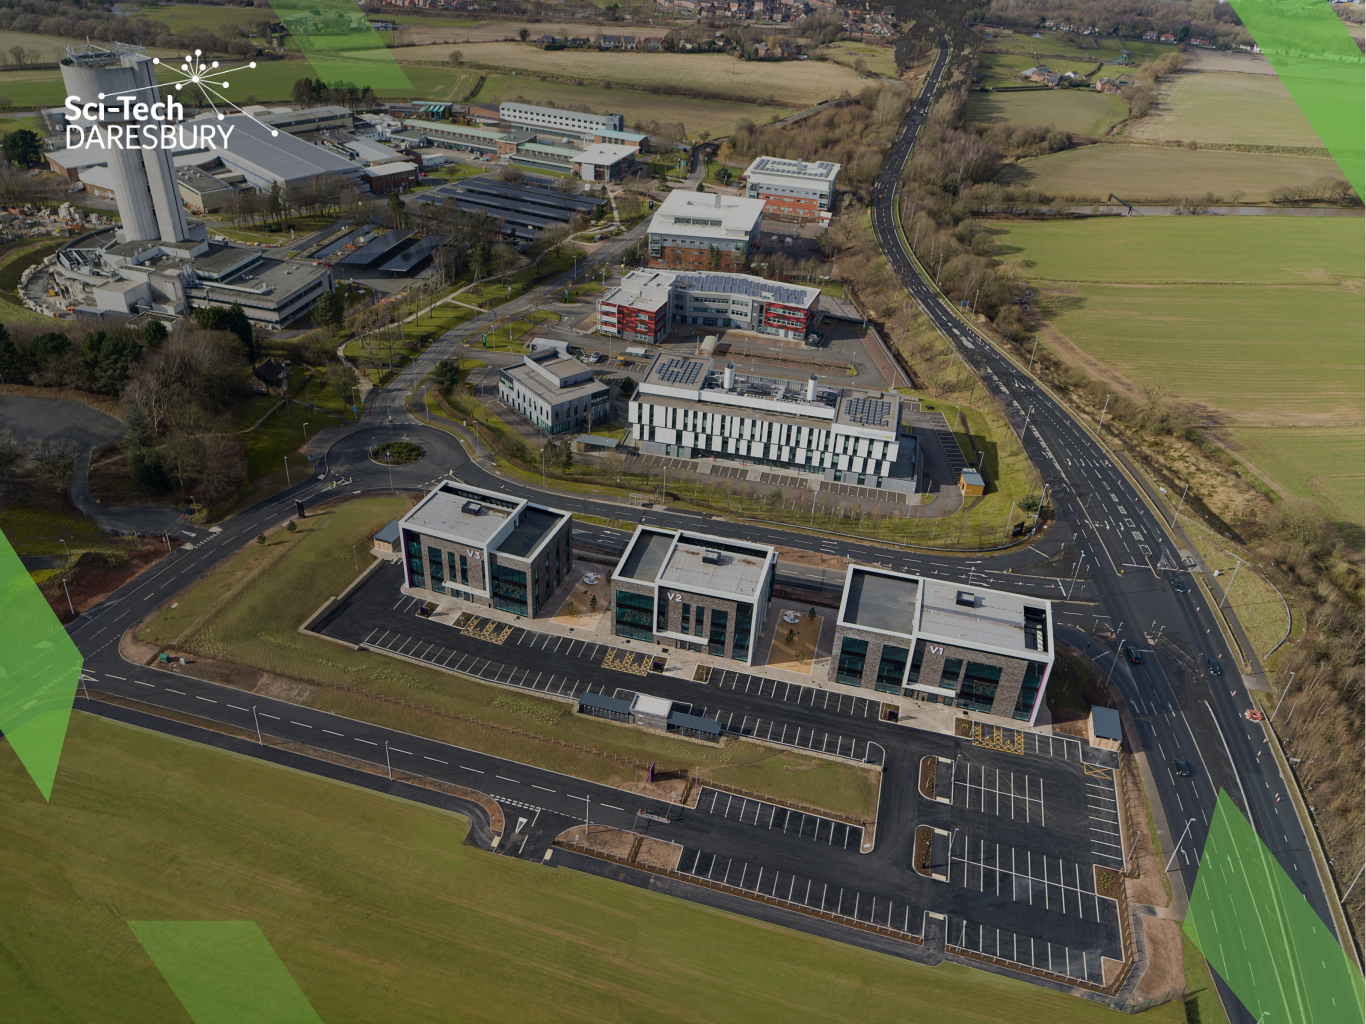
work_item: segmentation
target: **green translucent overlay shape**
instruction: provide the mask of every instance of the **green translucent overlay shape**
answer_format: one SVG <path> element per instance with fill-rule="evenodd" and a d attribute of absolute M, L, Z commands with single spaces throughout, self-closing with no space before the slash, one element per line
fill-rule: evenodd
<path fill-rule="evenodd" d="M 1358 195 L 1365 196 L 1366 134 L 1366 61 L 1330 4 L 1322 0 L 1230 0 L 1233 7 Z"/>
<path fill-rule="evenodd" d="M 343 83 L 380 90 L 408 90 L 412 88 L 410 81 L 354 0 L 273 0 L 271 7 L 312 65 L 319 79 L 330 85 Z"/>
<path fill-rule="evenodd" d="M 50 797 L 84 660 L 7 539 L 0 532 L 0 730 L 47 801 Z"/>
<path fill-rule="evenodd" d="M 195 1024 L 321 1024 L 320 1018 L 254 921 L 133 921 L 128 924 Z"/>
<path fill-rule="evenodd" d="M 1329 1024 L 1363 1020 L 1363 978 L 1333 935 L 1222 789 L 1203 853 L 1184 928 L 1191 939 L 1257 1021 Z"/>

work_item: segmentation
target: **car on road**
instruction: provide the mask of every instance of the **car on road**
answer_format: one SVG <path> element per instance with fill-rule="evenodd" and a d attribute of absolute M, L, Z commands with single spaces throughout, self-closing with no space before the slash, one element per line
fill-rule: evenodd
<path fill-rule="evenodd" d="M 1188 777 L 1192 775 L 1192 769 L 1189 763 L 1179 758 L 1173 758 L 1172 761 L 1174 771 L 1177 776 Z"/>
<path fill-rule="evenodd" d="M 1133 664 L 1143 664 L 1142 654 L 1136 648 L 1129 646 L 1124 650 L 1129 661 Z"/>
<path fill-rule="evenodd" d="M 1207 659 L 1207 664 L 1209 672 L 1211 676 L 1221 676 L 1223 673 L 1222 665 L 1215 659 Z"/>
<path fill-rule="evenodd" d="M 1173 590 L 1179 594 L 1184 594 L 1189 592 L 1189 585 L 1183 580 L 1177 579 L 1172 581 Z"/>

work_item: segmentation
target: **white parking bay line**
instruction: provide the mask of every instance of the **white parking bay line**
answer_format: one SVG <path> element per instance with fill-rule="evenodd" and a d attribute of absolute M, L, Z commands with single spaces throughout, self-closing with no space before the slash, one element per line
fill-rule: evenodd
<path fill-rule="evenodd" d="M 344 737 L 344 734 L 339 733 L 326 729 L 322 729 L 323 732 L 333 736 Z"/>

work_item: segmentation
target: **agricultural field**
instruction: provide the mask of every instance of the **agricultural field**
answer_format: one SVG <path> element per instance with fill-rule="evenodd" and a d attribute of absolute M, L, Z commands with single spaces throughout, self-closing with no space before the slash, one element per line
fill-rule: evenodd
<path fill-rule="evenodd" d="M 1148 43 L 1135 40 L 1122 40 L 1115 37 L 1087 37 L 1068 35 L 1054 31 L 1029 34 L 1019 32 L 997 36 L 988 43 L 990 49 L 1030 54 L 1040 59 L 1080 59 L 1079 54 L 1089 56 L 1093 54 L 1095 59 L 1119 63 L 1127 51 L 1130 67 L 1177 49 L 1173 44 Z"/>
<path fill-rule="evenodd" d="M 1006 123 L 1013 125 L 1050 125 L 1060 130 L 1088 136 L 1101 136 L 1127 116 L 1127 106 L 1119 97 L 1081 89 L 1048 89 L 1035 92 L 970 93 L 966 119 L 989 124 Z"/>
<path fill-rule="evenodd" d="M 730 102 L 650 93 L 632 89 L 607 89 L 542 81 L 522 76 L 488 74 L 478 92 L 469 98 L 471 102 L 492 103 L 523 98 L 528 102 L 542 104 L 549 100 L 562 107 L 571 104 L 587 105 L 594 112 L 615 112 L 623 115 L 628 126 L 656 121 L 663 123 L 682 123 L 692 138 L 707 130 L 713 137 L 729 135 L 737 123 L 746 120 L 756 123 L 763 123 L 795 113 L 798 107 L 778 108 L 739 102 Z M 418 86 L 426 72 L 443 70 L 408 66 L 403 69 Z"/>
<path fill-rule="evenodd" d="M 820 48 L 819 57 L 853 68 L 858 60 L 862 59 L 868 71 L 890 78 L 898 77 L 894 48 L 849 40 L 842 40 Z"/>
<path fill-rule="evenodd" d="M 1362 221 L 1358 218 L 1291 218 L 1155 217 L 1096 219 L 1070 222 L 1000 224 L 997 239 L 1008 256 L 1026 261 L 1042 312 L 1065 338 L 1130 382 L 1161 381 L 1182 401 L 1199 404 L 1218 415 L 1234 448 L 1283 494 L 1320 497 L 1349 521 L 1360 523 L 1366 490 L 1363 474 Z"/>
<path fill-rule="evenodd" d="M 44 802 L 7 749 L 0 758 L 0 781 L 9 797 L 0 834 L 0 913 L 8 925 L 0 980 L 11 1020 L 135 1024 L 189 1019 L 126 923 L 131 920 L 254 920 L 323 1021 L 445 1022 L 457 1006 L 461 1019 L 543 1021 L 767 1022 L 903 1021 L 908 999 L 924 1021 L 971 1019 L 986 1024 L 1083 1024 L 1111 1020 L 1114 1012 L 1096 1003 L 953 964 L 930 968 L 576 872 L 494 856 L 465 843 L 468 822 L 452 814 L 86 715 L 74 714 L 51 803 Z M 1140 1020 L 1178 1021 L 1179 1001 L 1151 1011 Z"/>
<path fill-rule="evenodd" d="M 1148 139 L 1194 139 L 1201 143 L 1225 143 L 1279 146 L 1322 147 L 1322 142 L 1279 78 L 1275 76 L 1183 72 L 1164 80 L 1155 97 L 1153 112 L 1126 130 L 1126 135 Z"/>
<path fill-rule="evenodd" d="M 27 53 L 26 62 L 54 62 L 64 57 L 67 46 L 85 43 L 84 39 L 79 39 L 12 31 L 0 31 L 0 52 L 11 67 L 16 63 L 10 53 L 11 49 L 21 45 Z M 174 55 L 174 51 L 159 48 L 149 47 L 148 52 L 153 55 L 167 56 Z M 0 73 L 0 81 L 4 80 L 10 72 Z"/>
<path fill-rule="evenodd" d="M 849 68 L 832 62 L 791 61 L 781 62 L 742 61 L 728 54 L 623 53 L 573 50 L 546 51 L 521 43 L 487 42 L 459 46 L 466 61 L 498 67 L 559 75 L 598 85 L 605 81 L 643 86 L 666 85 L 704 90 L 752 99 L 780 98 L 800 109 L 848 91 L 856 92 L 868 83 Z M 450 47 L 410 47 L 394 51 L 397 60 L 446 60 Z"/>
<path fill-rule="evenodd" d="M 1229 201 L 1238 192 L 1243 202 L 1266 202 L 1271 190 L 1279 186 L 1305 184 L 1327 175 L 1341 177 L 1335 162 L 1328 157 L 1233 152 L 1136 145 L 1104 144 L 1077 148 L 1020 162 L 1005 169 L 997 179 L 1003 184 L 1027 186 L 1051 195 L 1082 201 L 1101 201 L 1112 192 L 1131 202 L 1150 200 L 1163 201 L 1185 197 L 1196 198 L 1212 193 Z"/>
<path fill-rule="evenodd" d="M 233 34 L 222 30 L 231 27 L 239 28 L 244 32 L 250 32 L 255 25 L 262 21 L 278 21 L 277 17 L 267 8 L 187 4 L 164 4 L 141 8 L 136 17 L 164 23 L 173 34 L 197 29 L 225 35 Z"/>

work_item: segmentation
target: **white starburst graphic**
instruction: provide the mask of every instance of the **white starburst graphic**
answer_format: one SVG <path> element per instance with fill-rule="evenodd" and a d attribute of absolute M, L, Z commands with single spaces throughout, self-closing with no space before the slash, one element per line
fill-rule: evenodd
<path fill-rule="evenodd" d="M 202 49 L 195 49 L 193 56 L 187 54 L 178 70 L 173 65 L 164 63 L 158 58 L 153 58 L 154 64 L 181 75 L 181 79 L 172 83 L 178 92 L 188 85 L 197 86 L 220 121 L 225 119 L 225 112 L 219 106 L 228 107 L 232 102 L 216 90 L 229 88 L 231 84 L 226 77 L 236 71 L 257 68 L 256 61 L 230 68 L 221 68 L 218 61 L 204 62 Z M 279 132 L 243 111 L 244 115 L 268 130 L 272 137 L 278 136 Z"/>

